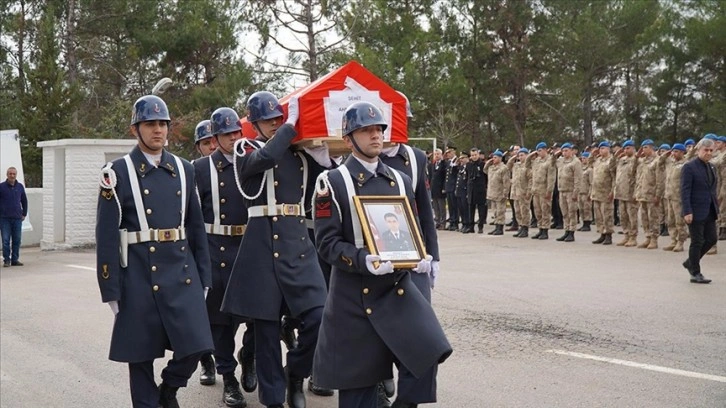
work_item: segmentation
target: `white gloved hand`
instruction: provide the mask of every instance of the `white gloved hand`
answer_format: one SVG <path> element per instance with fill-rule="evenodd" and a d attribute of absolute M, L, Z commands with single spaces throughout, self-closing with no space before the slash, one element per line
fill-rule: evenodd
<path fill-rule="evenodd" d="M 204 287 L 204 297 L 205 301 L 207 298 L 207 294 L 208 296 L 209 289 L 208 287 Z"/>
<path fill-rule="evenodd" d="M 432 261 L 431 264 L 431 270 L 430 274 L 431 286 L 432 290 L 434 288 L 439 271 L 439 261 Z"/>
<path fill-rule="evenodd" d="M 109 301 L 108 304 L 115 316 L 116 315 L 119 313 L 119 302 L 117 301 Z"/>
<path fill-rule="evenodd" d="M 299 119 L 299 104 L 297 96 L 292 96 L 288 102 L 288 115 L 287 120 L 285 123 L 290 125 L 294 127 Z"/>
<path fill-rule="evenodd" d="M 419 262 L 417 266 L 413 269 L 414 272 L 421 273 L 430 273 L 431 271 L 431 265 L 432 259 L 433 259 L 431 255 L 426 255 L 426 257 Z"/>
<path fill-rule="evenodd" d="M 377 255 L 366 255 L 366 266 L 369 272 L 375 275 L 379 275 L 389 274 L 394 272 L 393 264 L 390 261 L 379 263 L 378 269 L 372 264 L 375 262 L 380 262 L 381 258 Z"/>
<path fill-rule="evenodd" d="M 332 166 L 332 162 L 329 153 L 329 149 L 327 143 L 323 142 L 321 146 L 311 147 L 303 147 L 304 151 L 308 153 L 317 163 L 326 168 L 330 168 Z"/>

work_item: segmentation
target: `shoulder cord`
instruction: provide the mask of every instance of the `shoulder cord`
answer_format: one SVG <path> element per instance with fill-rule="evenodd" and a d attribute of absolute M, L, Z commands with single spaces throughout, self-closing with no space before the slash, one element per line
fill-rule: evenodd
<path fill-rule="evenodd" d="M 311 208 L 314 208 L 314 203 L 316 195 L 325 195 L 330 193 L 332 199 L 338 211 L 339 218 L 342 224 L 342 213 L 340 209 L 339 203 L 335 197 L 334 191 L 329 180 L 328 175 L 329 170 L 325 170 L 318 176 L 315 185 L 315 193 L 312 198 L 311 203 Z M 316 212 L 312 211 L 313 217 L 313 221 L 315 218 L 315 213 Z"/>
<path fill-rule="evenodd" d="M 114 198 L 117 204 L 119 213 L 119 219 L 118 223 L 120 228 L 121 223 L 122 211 L 120 201 L 116 192 L 115 188 L 117 185 L 117 176 L 115 172 L 112 168 L 112 162 L 108 162 L 101 170 L 99 183 L 101 188 L 106 189 L 110 189 L 113 193 Z"/>
<path fill-rule="evenodd" d="M 233 167 L 236 185 L 242 196 L 246 199 L 252 201 L 258 198 L 261 194 L 265 186 L 265 182 L 268 175 L 268 171 L 264 171 L 258 192 L 252 196 L 246 194 L 242 188 L 239 178 L 239 174 L 237 168 L 237 157 L 241 158 L 246 156 L 245 144 L 248 144 L 256 150 L 261 148 L 252 143 L 248 139 L 244 138 L 235 142 L 233 150 Z M 257 142 L 263 145 L 265 143 Z"/>

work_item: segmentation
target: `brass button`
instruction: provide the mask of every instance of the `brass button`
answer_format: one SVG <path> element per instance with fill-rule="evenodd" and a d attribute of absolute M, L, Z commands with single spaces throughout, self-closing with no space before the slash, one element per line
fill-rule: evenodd
<path fill-rule="evenodd" d="M 185 251 L 186 247 L 185 249 L 185 246 L 183 246 L 179 249 L 181 249 L 181 251 Z"/>
<path fill-rule="evenodd" d="M 223 198 L 219 201 L 223 204 L 226 203 L 226 199 L 224 198 Z"/>
<path fill-rule="evenodd" d="M 154 253 L 156 250 L 154 246 L 151 246 L 149 249 L 150 252 Z"/>
<path fill-rule="evenodd" d="M 226 263 L 222 262 L 220 265 L 220 267 L 224 268 L 225 266 L 226 268 Z"/>
<path fill-rule="evenodd" d="M 152 214 L 152 209 L 147 209 L 146 212 L 147 216 L 148 215 Z"/>
<path fill-rule="evenodd" d="M 220 187 L 224 187 L 225 185 L 225 183 L 224 182 L 220 182 L 219 186 L 220 184 Z"/>
<path fill-rule="evenodd" d="M 274 234 L 273 237 L 274 240 L 278 240 L 279 239 L 279 235 L 278 234 Z"/>
<path fill-rule="evenodd" d="M 272 218 L 273 222 L 277 222 L 278 221 L 278 217 L 276 216 L 275 216 Z"/>
<path fill-rule="evenodd" d="M 280 166 L 276 164 L 274 167 L 274 168 L 278 168 Z"/>
<path fill-rule="evenodd" d="M 274 186 L 278 186 L 279 185 L 278 181 L 274 181 Z"/>
<path fill-rule="evenodd" d="M 276 252 L 272 255 L 276 258 L 280 257 L 279 256 L 279 253 Z"/>
<path fill-rule="evenodd" d="M 365 311 L 367 315 L 371 315 L 372 313 L 372 309 L 370 308 L 366 308 L 366 310 Z"/>
<path fill-rule="evenodd" d="M 188 277 L 185 281 L 186 284 L 189 285 L 191 284 L 191 279 L 189 278 Z"/>
<path fill-rule="evenodd" d="M 301 236 L 301 241 L 305 241 L 306 239 L 307 238 L 303 236 L 302 238 Z"/>
<path fill-rule="evenodd" d="M 405 292 L 403 288 L 399 288 L 397 291 L 397 294 L 400 296 L 402 296 L 404 293 Z"/>
<path fill-rule="evenodd" d="M 393 181 L 391 181 L 390 184 L 391 187 L 395 186 L 397 184 Z"/>
<path fill-rule="evenodd" d="M 181 192 L 179 189 L 177 192 L 177 196 L 181 196 Z"/>
<path fill-rule="evenodd" d="M 305 254 L 301 254 L 300 257 L 302 259 L 306 258 L 305 257 Z"/>
<path fill-rule="evenodd" d="M 304 223 L 304 219 L 300 219 L 299 221 L 301 224 Z"/>
<path fill-rule="evenodd" d="M 144 189 L 144 194 L 147 195 L 150 193 L 148 189 Z"/>
<path fill-rule="evenodd" d="M 305 187 L 305 185 L 301 185 L 301 189 L 304 189 Z"/>
<path fill-rule="evenodd" d="M 153 272 L 157 271 L 157 268 L 154 264 L 151 268 L 152 273 Z"/>
<path fill-rule="evenodd" d="M 407 162 L 406 160 L 404 164 L 407 166 L 409 165 L 409 161 L 407 159 Z"/>
<path fill-rule="evenodd" d="M 304 171 L 304 167 L 300 167 L 300 171 Z"/>
<path fill-rule="evenodd" d="M 363 294 L 368 294 L 369 292 L 369 288 L 364 288 L 363 290 Z"/>
<path fill-rule="evenodd" d="M 225 247 L 221 246 L 223 247 L 220 247 L 220 251 L 224 252 L 225 251 Z"/>
<path fill-rule="evenodd" d="M 158 292 L 159 291 L 159 287 L 158 285 L 154 285 L 152 288 L 154 292 Z"/>
<path fill-rule="evenodd" d="M 188 268 L 188 264 L 186 264 L 185 263 L 184 268 Z"/>
<path fill-rule="evenodd" d="M 225 219 L 226 217 L 226 215 L 225 214 L 221 214 L 220 217 L 221 219 Z"/>

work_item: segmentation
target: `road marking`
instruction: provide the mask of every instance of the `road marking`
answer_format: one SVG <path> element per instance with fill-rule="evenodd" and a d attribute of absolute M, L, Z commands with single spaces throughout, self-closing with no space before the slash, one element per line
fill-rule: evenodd
<path fill-rule="evenodd" d="M 714 381 L 726 383 L 726 377 L 689 371 L 653 365 L 630 361 L 598 356 L 561 350 L 547 350 L 546 352 L 551 353 L 585 359 L 587 359 L 615 364 L 659 372 L 683 376 Z"/>
<path fill-rule="evenodd" d="M 80 269 L 92 271 L 96 272 L 96 268 L 71 264 L 68 264 L 64 266 Z"/>

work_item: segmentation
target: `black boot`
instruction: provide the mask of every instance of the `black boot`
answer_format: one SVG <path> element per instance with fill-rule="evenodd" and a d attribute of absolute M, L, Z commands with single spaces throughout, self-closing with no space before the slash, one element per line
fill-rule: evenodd
<path fill-rule="evenodd" d="M 201 385 L 214 385 L 216 382 L 215 367 L 215 363 L 213 357 L 211 353 L 202 356 L 200 359 L 201 372 L 199 381 Z"/>
<path fill-rule="evenodd" d="M 575 232 L 573 231 L 569 231 L 567 235 L 564 240 L 564 242 L 574 242 L 575 240 Z"/>
<path fill-rule="evenodd" d="M 520 237 L 522 233 L 523 229 L 523 227 L 520 227 L 516 234 L 513 234 L 513 237 Z"/>
<path fill-rule="evenodd" d="M 330 389 L 322 387 L 319 386 L 315 384 L 312 377 L 308 380 L 308 390 L 314 394 L 320 396 L 328 397 L 334 395 L 334 391 Z"/>
<path fill-rule="evenodd" d="M 560 237 L 555 240 L 560 242 L 565 241 L 566 238 L 569 237 L 569 231 L 565 231 L 565 233 Z"/>
<path fill-rule="evenodd" d="M 546 229 L 544 229 L 538 239 L 541 240 L 548 240 L 548 230 Z"/>
<path fill-rule="evenodd" d="M 719 240 L 726 240 L 726 226 L 725 228 L 721 228 L 720 233 L 718 239 Z M 722 215 L 725 216 L 726 216 L 726 215 Z"/>
<path fill-rule="evenodd" d="M 243 408 L 247 406 L 245 399 L 240 389 L 240 385 L 235 377 L 234 372 L 230 372 L 223 375 L 224 385 L 223 397 L 223 401 L 227 407 Z"/>
<path fill-rule="evenodd" d="M 604 245 L 611 245 L 612 243 L 612 234 L 605 234 L 605 238 L 602 243 Z"/>
<path fill-rule="evenodd" d="M 391 407 L 394 408 L 415 408 L 419 405 L 413 403 L 409 403 L 403 402 L 397 399 L 392 405 Z"/>
<path fill-rule="evenodd" d="M 601 234 L 599 238 L 596 240 L 591 242 L 594 244 L 601 244 L 605 241 L 606 237 L 604 236 L 607 234 Z"/>
<path fill-rule="evenodd" d="M 503 235 L 503 227 L 505 227 L 501 224 L 498 224 L 496 227 L 495 232 L 491 235 Z"/>
<path fill-rule="evenodd" d="M 159 406 L 162 408 L 180 408 L 176 397 L 177 390 L 178 392 L 178 387 L 172 387 L 167 385 L 163 381 L 159 388 Z"/>
<path fill-rule="evenodd" d="M 582 231 L 584 232 L 591 231 L 591 226 L 590 228 L 591 222 L 592 221 L 583 221 L 583 225 L 578 229 L 578 231 Z"/>
<path fill-rule="evenodd" d="M 290 408 L 305 408 L 306 404 L 305 396 L 303 390 L 303 384 L 304 378 L 291 377 L 289 373 L 287 366 L 285 372 L 287 383 L 287 403 Z"/>
<path fill-rule="evenodd" d="M 294 318 L 287 316 L 282 316 L 281 322 L 280 339 L 284 342 L 287 349 L 291 350 L 296 348 L 298 344 L 297 338 L 294 331 L 296 323 Z"/>
<path fill-rule="evenodd" d="M 537 220 L 533 218 L 530 223 L 529 227 L 532 228 L 536 228 L 537 226 Z"/>
<path fill-rule="evenodd" d="M 525 226 L 523 228 L 522 226 L 522 231 L 520 235 L 519 234 L 519 238 L 523 238 L 528 237 L 528 231 L 529 227 Z"/>
<path fill-rule="evenodd" d="M 382 382 L 377 385 L 377 408 L 391 408 L 391 403 L 387 394 L 384 386 Z"/>
<path fill-rule="evenodd" d="M 539 239 L 539 238 L 542 234 L 543 233 L 543 229 L 539 229 L 537 234 L 531 237 L 533 239 Z"/>
<path fill-rule="evenodd" d="M 387 379 L 382 382 L 385 393 L 385 395 L 389 398 L 393 397 L 395 393 L 395 383 L 393 379 Z"/>
<path fill-rule="evenodd" d="M 484 233 L 483 232 L 483 224 L 479 224 L 478 227 L 477 233 L 480 234 Z"/>
<path fill-rule="evenodd" d="M 514 222 L 510 227 L 505 230 L 508 231 L 517 231 L 519 230 L 519 226 L 517 222 Z"/>
<path fill-rule="evenodd" d="M 496 231 L 497 233 L 498 227 L 495 223 L 495 228 L 487 233 L 487 235 L 494 235 Z"/>
<path fill-rule="evenodd" d="M 258 383 L 257 379 L 255 362 L 255 358 L 254 354 L 246 355 L 243 350 L 245 348 L 241 348 L 238 352 L 237 358 L 240 363 L 242 370 L 240 381 L 244 391 L 249 393 L 255 391 Z"/>
<path fill-rule="evenodd" d="M 666 224 L 661 224 L 660 229 L 660 236 L 669 236 L 668 231 Z"/>

